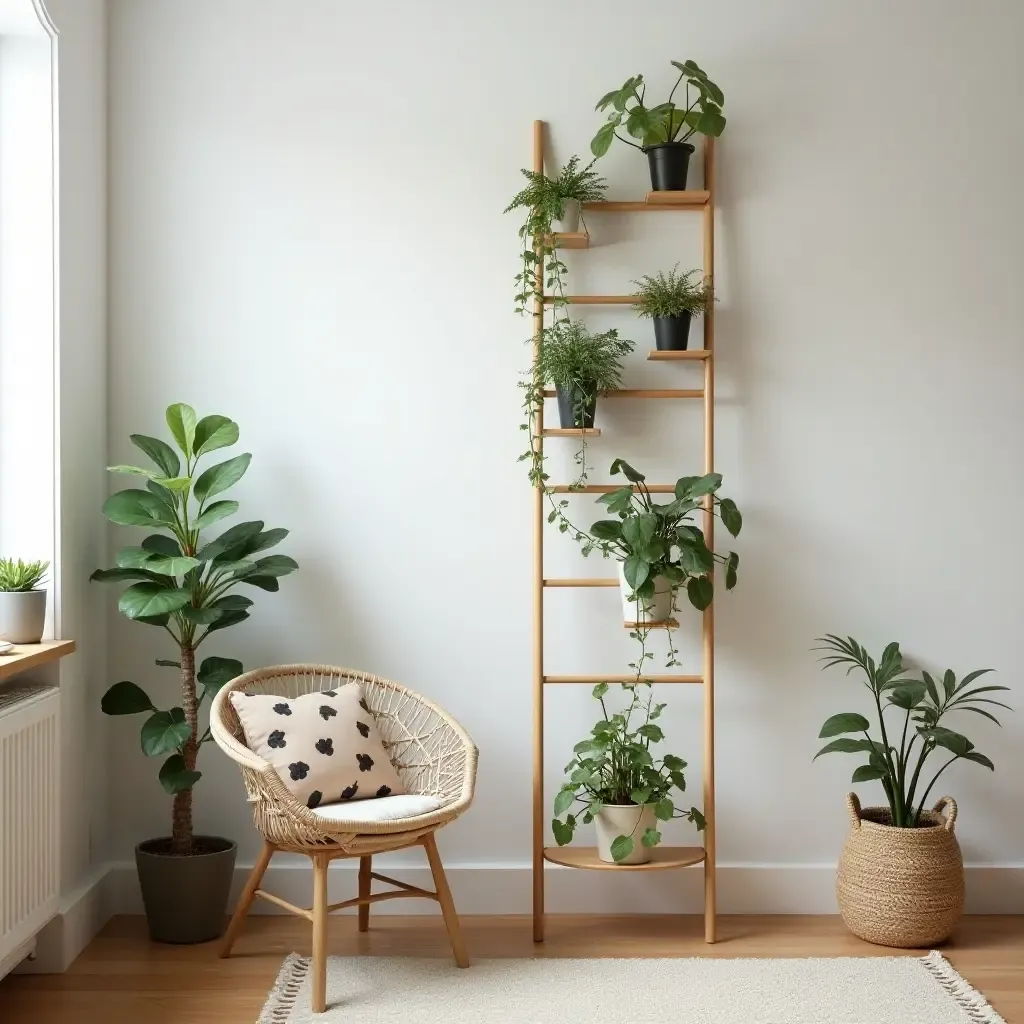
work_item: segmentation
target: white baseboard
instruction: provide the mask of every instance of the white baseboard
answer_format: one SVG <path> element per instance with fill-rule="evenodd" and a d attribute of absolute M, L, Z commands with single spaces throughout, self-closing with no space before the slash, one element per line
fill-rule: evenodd
<path fill-rule="evenodd" d="M 624 873 L 612 878 L 609 873 L 550 867 L 546 869 L 546 906 L 550 913 L 702 913 L 703 904 L 703 872 L 698 868 L 652 873 Z M 725 914 L 837 914 L 834 865 L 766 865 L 720 864 L 717 882 L 719 912 Z M 457 907 L 463 915 L 530 913 L 532 884 L 530 865 L 453 865 L 446 869 Z M 1024 865 L 967 867 L 967 913 L 1024 914 Z M 298 906 L 311 904 L 311 870 L 307 858 L 278 856 L 265 874 L 264 887 Z M 143 911 L 134 863 L 111 864 L 108 897 L 111 914 L 139 914 Z M 329 874 L 330 901 L 336 902 L 356 895 L 356 864 L 350 861 L 333 864 Z M 388 901 L 373 907 L 374 914 L 436 914 L 434 903 L 413 899 Z M 432 888 L 428 867 L 392 865 L 384 862 L 379 870 L 423 888 Z M 237 866 L 230 900 L 234 904 L 252 865 Z M 257 901 L 253 913 L 284 913 L 266 901 Z"/>
<path fill-rule="evenodd" d="M 50 974 L 64 972 L 115 912 L 114 888 L 117 874 L 112 865 L 104 864 L 95 867 L 88 878 L 60 900 L 58 912 L 36 936 L 34 956 L 22 962 L 15 973 Z"/>

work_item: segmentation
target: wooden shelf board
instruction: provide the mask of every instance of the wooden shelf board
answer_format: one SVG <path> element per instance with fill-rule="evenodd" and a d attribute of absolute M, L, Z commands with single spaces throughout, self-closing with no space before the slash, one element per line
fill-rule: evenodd
<path fill-rule="evenodd" d="M 708 350 L 695 350 L 674 351 L 664 350 L 651 350 L 647 358 L 650 361 L 701 361 L 710 358 L 711 352 Z"/>
<path fill-rule="evenodd" d="M 600 398 L 659 399 L 688 399 L 703 398 L 704 394 L 703 389 L 616 389 L 612 390 L 599 392 Z M 555 389 L 545 389 L 542 394 L 546 398 L 558 397 Z"/>
<path fill-rule="evenodd" d="M 601 432 L 600 428 L 546 428 L 542 430 L 542 436 L 563 437 L 569 437 L 584 436 L 589 437 L 600 436 Z"/>
<path fill-rule="evenodd" d="M 0 682 L 21 673 L 56 661 L 76 651 L 76 641 L 65 640 L 63 641 L 47 641 L 32 645 L 15 645 L 12 653 L 0 654 Z"/>
<path fill-rule="evenodd" d="M 623 624 L 625 628 L 634 629 L 642 628 L 651 629 L 657 628 L 672 629 L 678 628 L 679 624 L 675 618 L 670 618 L 665 620 L 644 622 L 626 621 Z"/>
<path fill-rule="evenodd" d="M 648 863 L 627 865 L 609 863 L 601 860 L 598 856 L 596 847 L 570 846 L 563 847 L 546 847 L 543 852 L 545 860 L 565 867 L 598 870 L 625 871 L 640 871 L 663 870 L 690 866 L 704 862 L 705 852 L 703 847 L 684 847 L 656 846 L 651 850 L 652 858 Z"/>
<path fill-rule="evenodd" d="M 544 587 L 581 587 L 585 588 L 590 587 L 619 587 L 619 580 L 615 578 L 548 578 L 543 580 Z"/>
<path fill-rule="evenodd" d="M 561 300 L 569 304 L 590 305 L 617 305 L 621 304 L 628 305 L 635 304 L 640 300 L 634 295 L 566 295 Z M 543 302 L 548 305 L 555 304 L 556 296 L 546 295 Z"/>
<path fill-rule="evenodd" d="M 544 241 L 553 243 L 555 249 L 571 249 L 575 250 L 588 249 L 590 245 L 590 238 L 589 233 L 581 231 L 582 232 L 570 232 L 556 233 L 552 236 L 548 236 Z"/>
<path fill-rule="evenodd" d="M 707 205 L 710 199 L 710 192 L 705 190 L 648 192 L 644 201 L 602 201 L 583 203 L 583 209 L 588 212 L 611 212 L 615 213 L 638 212 L 649 212 L 661 210 L 673 210 L 700 209 Z"/>
<path fill-rule="evenodd" d="M 636 681 L 636 674 L 622 675 L 545 675 L 542 681 L 546 684 L 594 684 L 602 682 L 613 683 L 632 683 Z M 703 677 L 699 675 L 665 674 L 643 675 L 640 681 L 651 683 L 684 684 L 703 684 Z"/>
<path fill-rule="evenodd" d="M 570 485 L 553 485 L 548 488 L 552 493 L 584 494 L 606 494 L 619 489 L 626 485 L 620 484 L 590 484 L 577 487 Z M 651 493 L 662 494 L 674 494 L 674 484 L 646 484 L 646 490 Z"/>

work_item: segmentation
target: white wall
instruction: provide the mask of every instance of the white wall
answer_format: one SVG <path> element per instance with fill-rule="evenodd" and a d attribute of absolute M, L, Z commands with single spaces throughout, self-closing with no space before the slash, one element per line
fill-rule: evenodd
<path fill-rule="evenodd" d="M 987 665 L 1017 689 L 1022 542 L 1011 521 L 1020 499 L 1022 327 L 1018 102 L 1024 81 L 1016 50 L 1024 15 L 1010 2 L 821 4 L 812 0 L 617 3 L 527 1 L 500 11 L 496 4 L 239 0 L 114 0 L 110 32 L 111 457 L 127 457 L 129 431 L 159 432 L 165 405 L 180 400 L 237 418 L 254 465 L 238 490 L 246 514 L 293 530 L 287 549 L 303 568 L 213 649 L 254 665 L 303 659 L 355 665 L 399 679 L 439 700 L 466 725 L 482 749 L 478 805 L 441 839 L 467 909 L 527 910 L 530 837 L 529 491 L 520 464 L 518 372 L 525 366 L 528 325 L 511 315 L 517 223 L 500 214 L 529 164 L 531 120 L 548 120 L 555 160 L 588 150 L 597 98 L 639 70 L 665 88 L 670 59 L 696 58 L 726 90 L 729 128 L 720 148 L 718 465 L 745 514 L 740 588 L 718 603 L 718 809 L 724 907 L 829 911 L 851 760 L 810 763 L 823 718 L 864 704 L 854 685 L 819 677 L 810 646 L 823 631 L 851 632 L 874 648 L 899 638 L 908 656 L 961 672 Z M 962 808 L 958 829 L 969 863 L 1018 868 L 972 874 L 975 904 L 1024 907 L 1024 830 L 1019 805 L 1024 714 L 1000 731 L 981 720 L 963 723 L 998 766 L 994 777 L 973 765 L 946 774 Z M 622 291 L 637 274 L 699 259 L 698 219 L 669 215 L 593 219 L 594 249 L 572 256 L 575 291 Z M 697 411 L 621 406 L 601 410 L 604 435 L 592 450 L 601 472 L 620 454 L 666 480 L 700 465 Z M 624 671 L 629 652 L 612 590 L 551 596 L 548 671 Z M 128 862 L 133 842 L 167 829 L 169 806 L 129 724 L 112 731 L 114 857 Z M 200 827 L 240 838 L 245 862 L 256 845 L 238 773 L 210 750 L 197 794 Z M 110 679 L 133 678 L 173 698 L 173 679 L 156 684 L 159 634 L 119 622 L 111 629 Z M 587 695 L 566 690 L 550 698 L 548 786 L 593 718 Z M 550 882 L 552 907 L 622 906 L 622 880 L 581 874 Z M 699 794 L 699 693 L 672 691 L 673 748 L 690 759 Z M 600 163 L 616 197 L 646 190 L 644 159 L 622 146 Z M 647 364 L 639 353 L 628 369 L 634 385 L 684 386 L 687 370 Z M 604 572 L 552 539 L 550 573 Z M 618 324 L 647 351 L 651 328 L 616 312 L 586 315 L 592 324 Z M 648 904 L 675 910 L 661 877 L 629 891 Z M 697 906 L 696 876 L 681 882 L 686 906 Z M 487 902 L 478 867 L 501 883 Z"/>

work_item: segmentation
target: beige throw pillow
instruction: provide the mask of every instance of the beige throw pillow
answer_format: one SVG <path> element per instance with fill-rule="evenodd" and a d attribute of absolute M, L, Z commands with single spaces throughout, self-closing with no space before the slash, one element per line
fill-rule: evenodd
<path fill-rule="evenodd" d="M 376 724 L 357 683 L 347 683 L 335 689 L 316 692 L 293 698 L 233 691 L 229 696 L 241 723 L 249 748 L 276 768 L 283 782 L 295 797 L 311 809 L 323 804 L 406 793 L 404 788 L 384 748 Z"/>

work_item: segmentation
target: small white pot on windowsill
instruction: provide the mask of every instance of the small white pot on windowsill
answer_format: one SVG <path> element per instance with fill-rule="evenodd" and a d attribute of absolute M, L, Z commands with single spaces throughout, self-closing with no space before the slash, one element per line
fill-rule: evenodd
<path fill-rule="evenodd" d="M 632 589 L 626 580 L 624 574 L 624 562 L 619 561 L 618 570 L 624 623 L 664 622 L 671 617 L 672 607 L 672 594 L 669 582 L 664 576 L 655 577 L 655 592 L 652 598 L 637 600 L 632 598 Z"/>
<path fill-rule="evenodd" d="M 47 590 L 40 590 L 26 591 L 0 591 L 0 640 L 16 644 L 34 644 L 40 642 L 44 633 L 47 597 Z"/>

